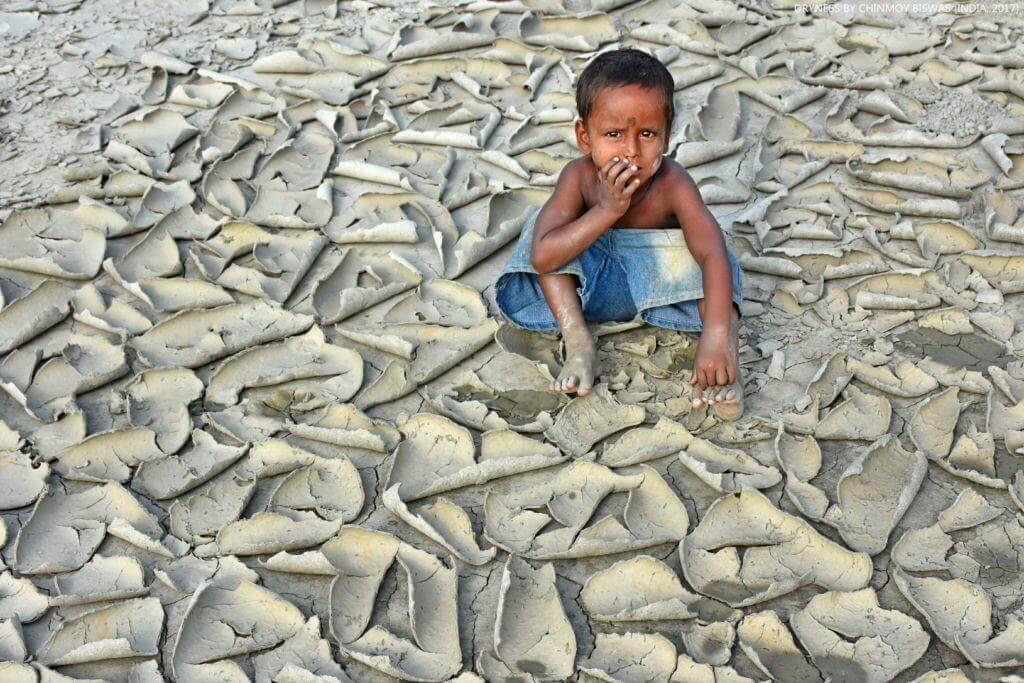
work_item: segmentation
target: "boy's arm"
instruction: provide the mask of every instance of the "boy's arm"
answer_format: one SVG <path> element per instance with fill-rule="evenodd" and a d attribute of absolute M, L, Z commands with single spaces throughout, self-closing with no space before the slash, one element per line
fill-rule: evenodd
<path fill-rule="evenodd" d="M 705 319 L 701 322 L 704 329 L 727 329 L 732 309 L 732 274 L 726 251 L 726 247 L 720 226 L 703 201 L 699 189 L 691 177 L 683 169 L 671 195 L 675 214 L 682 228 L 687 247 L 701 268 L 704 295 Z"/>
<path fill-rule="evenodd" d="M 600 202 L 584 211 L 582 159 L 566 165 L 562 170 L 552 195 L 540 210 L 535 222 L 531 253 L 531 263 L 539 273 L 547 273 L 566 264 L 586 249 L 606 230 L 611 227 L 622 214 Z M 599 180 L 615 183 L 614 171 L 622 170 L 624 164 L 612 164 L 609 160 L 599 173 Z M 622 171 L 620 183 L 625 183 L 631 174 Z M 628 201 L 630 190 L 620 189 Z"/>

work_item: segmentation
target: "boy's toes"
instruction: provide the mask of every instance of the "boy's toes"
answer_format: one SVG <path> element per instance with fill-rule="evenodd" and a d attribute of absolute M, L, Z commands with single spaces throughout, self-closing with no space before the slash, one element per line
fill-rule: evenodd
<path fill-rule="evenodd" d="M 692 405 L 694 409 L 698 409 L 703 405 L 709 403 L 708 397 L 706 389 L 694 388 L 692 396 Z"/>
<path fill-rule="evenodd" d="M 721 400 L 716 403 L 713 409 L 714 415 L 718 418 L 725 421 L 730 421 L 735 420 L 742 416 L 744 409 L 742 387 L 738 384 L 727 387 L 721 392 L 723 396 Z"/>

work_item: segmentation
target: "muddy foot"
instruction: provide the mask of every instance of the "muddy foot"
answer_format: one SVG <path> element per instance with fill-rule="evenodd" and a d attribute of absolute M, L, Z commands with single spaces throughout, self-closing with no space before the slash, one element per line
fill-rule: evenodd
<path fill-rule="evenodd" d="M 571 337 L 565 337 L 565 362 L 558 376 L 550 387 L 552 391 L 567 393 L 575 391 L 581 396 L 587 395 L 592 387 L 597 376 L 601 371 L 600 363 L 597 357 L 596 348 L 592 335 L 580 335 L 578 339 Z"/>
<path fill-rule="evenodd" d="M 740 418 L 744 411 L 742 382 L 738 381 L 732 385 L 708 387 L 705 392 L 705 400 L 709 403 L 711 412 L 719 419 L 725 421 L 732 421 Z"/>

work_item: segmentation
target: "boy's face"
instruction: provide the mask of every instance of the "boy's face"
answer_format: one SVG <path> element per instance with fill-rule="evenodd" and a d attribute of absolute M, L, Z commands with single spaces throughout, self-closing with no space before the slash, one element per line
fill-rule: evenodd
<path fill-rule="evenodd" d="M 638 169 L 634 176 L 645 182 L 656 172 L 661 162 L 661 155 L 667 151 L 669 134 L 667 116 L 667 105 L 661 92 L 655 89 L 630 84 L 622 86 L 601 88 L 598 92 L 586 121 L 577 121 L 575 127 L 577 141 L 582 152 L 591 155 L 594 164 L 600 169 L 612 157 L 624 158 Z"/>

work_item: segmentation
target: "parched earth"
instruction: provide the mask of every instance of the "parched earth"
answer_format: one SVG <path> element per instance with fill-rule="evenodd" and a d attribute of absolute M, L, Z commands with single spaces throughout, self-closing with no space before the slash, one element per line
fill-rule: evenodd
<path fill-rule="evenodd" d="M 168 7 L 109 0 L 8 0 L 0 11 L 0 681 L 614 681 L 629 682 L 1020 681 L 1024 663 L 1024 321 L 1024 10 L 875 15 L 839 5 L 809 14 L 787 2 L 524 0 L 401 4 L 384 0 L 190 0 Z M 492 285 L 529 213 L 542 204 L 575 149 L 573 80 L 593 54 L 619 45 L 652 50 L 674 73 L 678 100 L 669 153 L 691 172 L 745 271 L 741 351 L 747 414 L 732 424 L 689 406 L 695 336 L 625 322 L 595 327 L 606 376 L 586 398 L 547 391 L 561 359 L 559 341 L 501 324 Z"/>

